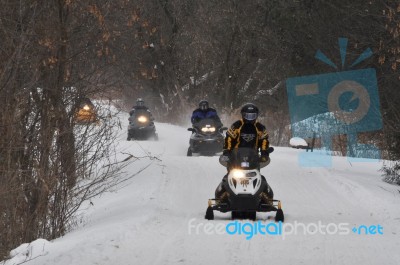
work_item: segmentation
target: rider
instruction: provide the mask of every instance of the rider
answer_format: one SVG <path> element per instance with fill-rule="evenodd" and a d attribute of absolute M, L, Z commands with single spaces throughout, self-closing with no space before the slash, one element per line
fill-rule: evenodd
<path fill-rule="evenodd" d="M 133 113 L 137 110 L 144 110 L 150 112 L 149 108 L 145 106 L 145 103 L 143 99 L 142 98 L 138 98 L 136 101 L 136 105 L 134 105 L 129 113 L 130 115 L 135 114 Z"/>
<path fill-rule="evenodd" d="M 233 149 L 244 147 L 250 148 L 254 148 L 261 153 L 260 161 L 266 163 L 270 162 L 268 150 L 269 146 L 268 135 L 265 126 L 258 122 L 257 119 L 259 111 L 257 106 L 251 103 L 247 103 L 242 107 L 241 112 L 242 118 L 232 124 L 231 128 L 227 131 L 224 146 L 224 151 L 220 158 L 221 161 L 225 162 L 229 162 Z M 260 197 L 264 203 L 270 204 L 274 195 L 272 190 L 266 181 L 264 176 L 262 176 L 263 182 L 265 180 L 266 186 Z M 223 187 L 222 183 L 226 181 L 228 174 L 226 174 L 217 188 L 215 192 L 215 198 L 222 200 L 226 191 Z"/>
<path fill-rule="evenodd" d="M 199 107 L 195 110 L 193 111 L 191 119 L 192 124 L 198 123 L 199 121 L 203 119 L 208 118 L 214 119 L 217 123 L 221 123 L 221 121 L 218 115 L 217 116 L 217 111 L 214 109 L 209 107 L 209 104 L 207 100 L 201 100 L 199 103 Z"/>
<path fill-rule="evenodd" d="M 142 98 L 138 98 L 136 101 L 136 105 L 134 105 L 129 113 L 130 117 L 128 118 L 129 122 L 133 122 L 135 118 L 134 114 L 135 114 L 136 111 L 140 111 L 140 113 L 146 112 L 147 114 L 148 112 L 148 118 L 149 116 L 151 123 L 154 119 L 151 112 L 150 112 L 149 108 L 144 105 L 144 101 Z"/>

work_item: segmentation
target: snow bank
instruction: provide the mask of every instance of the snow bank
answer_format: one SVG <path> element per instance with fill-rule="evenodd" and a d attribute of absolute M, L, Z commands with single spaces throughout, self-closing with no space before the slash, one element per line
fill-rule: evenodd
<path fill-rule="evenodd" d="M 10 259 L 6 261 L 0 262 L 1 265 L 15 265 L 24 263 L 30 260 L 32 260 L 38 257 L 48 254 L 46 250 L 49 244 L 51 244 L 50 242 L 44 239 L 38 239 L 30 243 L 25 243 L 12 250 L 10 253 Z"/>
<path fill-rule="evenodd" d="M 306 147 L 308 146 L 307 142 L 303 139 L 299 137 L 294 137 L 290 139 L 290 145 L 293 147 Z"/>

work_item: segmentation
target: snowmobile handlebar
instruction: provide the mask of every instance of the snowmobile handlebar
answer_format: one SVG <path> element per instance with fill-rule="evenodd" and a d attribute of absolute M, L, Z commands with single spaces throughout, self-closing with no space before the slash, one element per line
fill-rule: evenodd
<path fill-rule="evenodd" d="M 258 151 L 250 148 L 242 148 L 242 150 L 235 150 L 226 155 L 221 155 L 219 159 L 219 163 L 225 167 L 230 167 L 236 165 L 240 165 L 241 163 L 241 155 L 237 155 L 243 151 L 244 150 L 246 149 L 251 154 L 245 154 L 246 158 L 245 161 L 247 161 L 251 162 L 252 166 L 253 167 L 257 167 L 262 168 L 266 166 L 270 163 L 270 158 L 268 157 L 267 161 L 262 161 L 260 155 L 259 157 Z M 274 152 L 274 148 L 270 147 L 266 150 L 268 154 Z"/>

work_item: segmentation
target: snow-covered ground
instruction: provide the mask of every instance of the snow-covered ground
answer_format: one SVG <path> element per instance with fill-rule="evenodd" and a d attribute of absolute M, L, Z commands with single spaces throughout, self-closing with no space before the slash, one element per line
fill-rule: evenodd
<path fill-rule="evenodd" d="M 29 258 L 28 265 L 81 264 L 242 264 L 364 264 L 400 264 L 400 187 L 382 182 L 379 171 L 381 163 L 351 163 L 342 157 L 333 157 L 332 168 L 302 168 L 298 161 L 299 150 L 277 147 L 271 157 L 272 163 L 261 171 L 273 188 L 277 199 L 281 199 L 285 217 L 284 230 L 282 235 L 256 234 L 249 240 L 246 235 L 230 235 L 224 230 L 231 221 L 229 214 L 215 213 L 215 221 L 206 221 L 204 217 L 208 198 L 212 198 L 216 187 L 226 171 L 218 162 L 218 157 L 186 157 L 190 133 L 185 128 L 167 124 L 156 123 L 160 141 L 126 141 L 127 116 L 122 118 L 123 126 L 119 139 L 119 151 L 140 157 L 151 155 L 159 159 L 142 158 L 132 164 L 126 171 L 132 174 L 149 165 L 146 169 L 132 178 L 120 189 L 92 200 L 93 206 L 88 206 L 79 213 L 84 215 L 81 223 L 72 231 L 63 237 L 50 242 L 40 240 L 21 246 L 13 252 L 14 259 L 7 261 L 5 265 L 18 264 Z M 263 213 L 256 216 L 264 224 L 273 224 L 273 213 Z M 290 229 L 298 225 L 297 235 Z M 240 224 L 255 223 L 244 219 Z M 360 234 L 353 232 L 352 228 L 359 228 Z"/>

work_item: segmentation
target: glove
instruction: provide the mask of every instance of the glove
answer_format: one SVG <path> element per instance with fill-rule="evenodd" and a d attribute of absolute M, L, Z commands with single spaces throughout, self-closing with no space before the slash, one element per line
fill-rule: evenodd
<path fill-rule="evenodd" d="M 228 162 L 230 159 L 231 155 L 231 151 L 229 150 L 224 150 L 223 153 L 220 158 L 220 161 L 224 162 Z"/>
<path fill-rule="evenodd" d="M 261 150 L 261 154 L 260 161 L 263 162 L 267 162 L 269 158 L 269 153 L 267 151 L 263 150 L 262 152 Z"/>
<path fill-rule="evenodd" d="M 224 149 L 223 151 L 223 155 L 230 156 L 231 154 L 231 150 L 227 149 Z"/>

